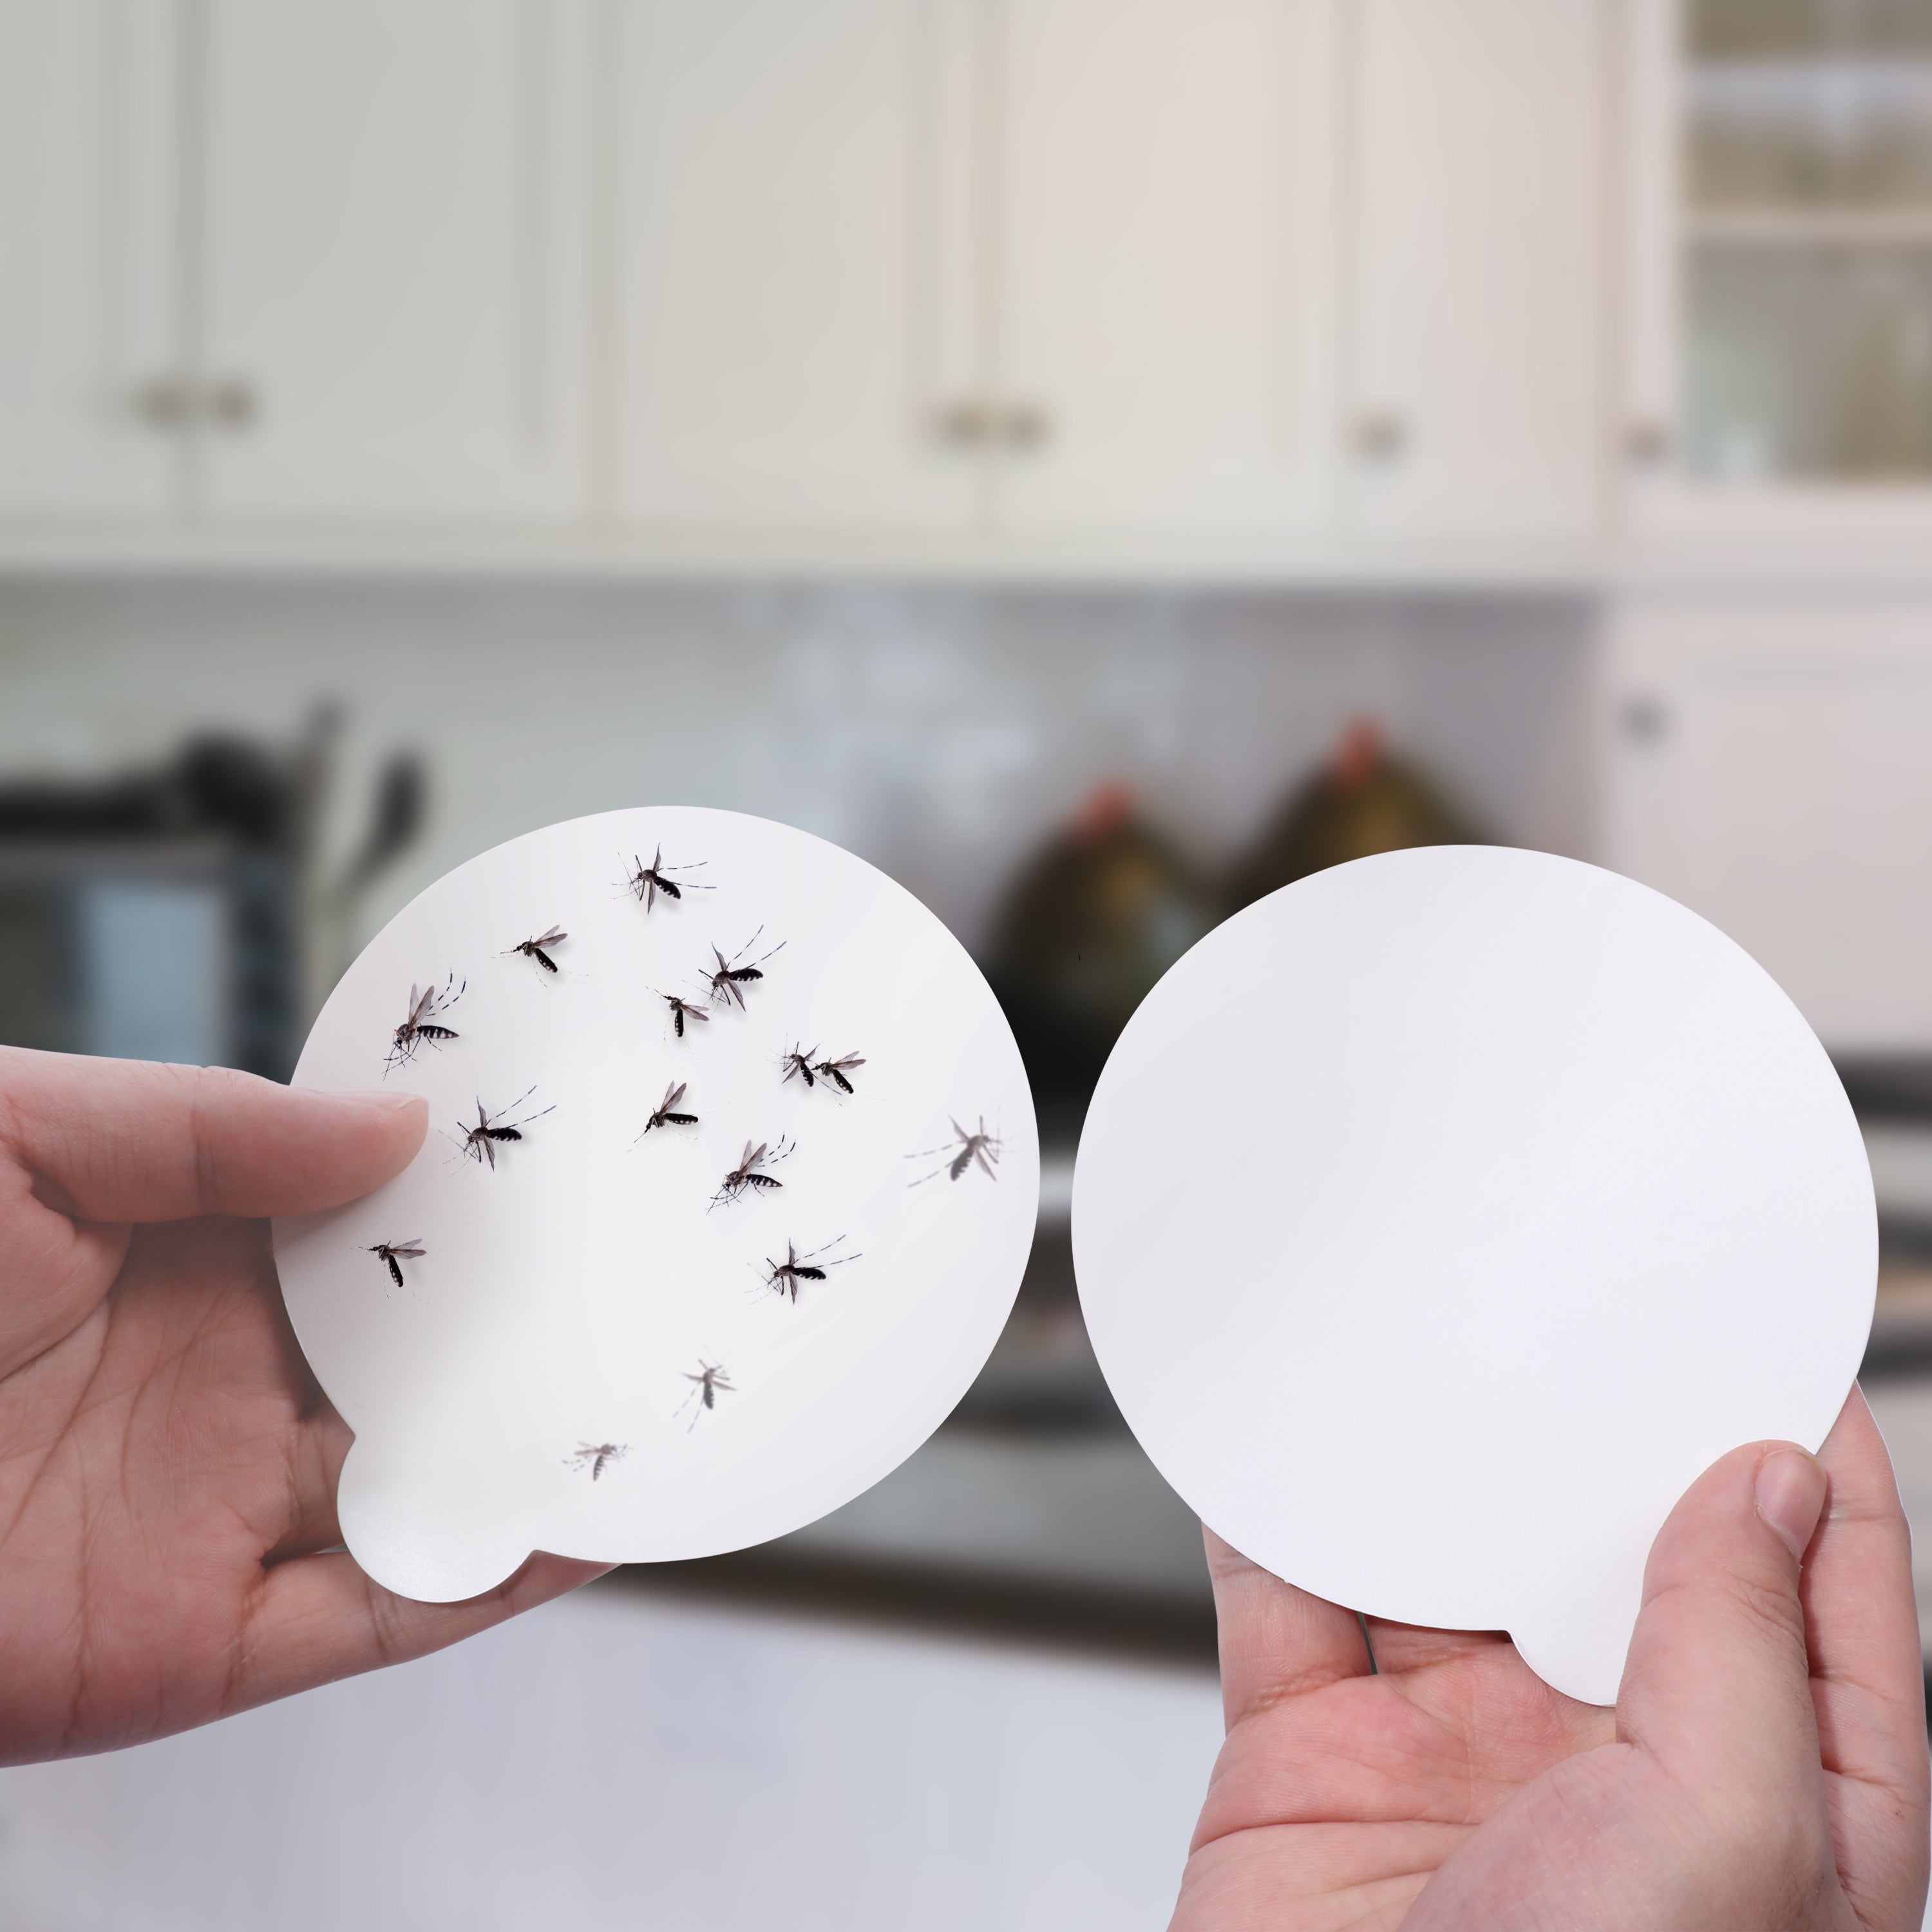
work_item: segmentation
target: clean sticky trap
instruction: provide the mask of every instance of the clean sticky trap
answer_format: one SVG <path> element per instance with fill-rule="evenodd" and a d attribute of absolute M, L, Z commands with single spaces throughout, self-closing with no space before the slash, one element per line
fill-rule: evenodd
<path fill-rule="evenodd" d="M 1022 1276 L 1037 1212 L 1038 1152 L 1030 1093 L 1012 1036 L 982 977 L 940 922 L 905 890 L 843 850 L 787 826 L 724 812 L 669 807 L 616 812 L 549 826 L 482 855 L 424 892 L 373 940 L 329 998 L 296 1070 L 296 1085 L 423 1093 L 431 1106 L 429 1138 L 407 1171 L 344 1209 L 276 1222 L 276 1259 L 295 1330 L 323 1388 L 356 1433 L 340 1482 L 340 1517 L 348 1548 L 377 1582 L 422 1600 L 455 1600 L 500 1583 L 536 1549 L 604 1562 L 688 1558 L 749 1546 L 805 1526 L 862 1492 L 910 1455 L 958 1401 L 992 1349 Z"/>
<path fill-rule="evenodd" d="M 1130 1426 L 1160 1471 L 1205 1521 L 1254 1561 L 1315 1594 L 1375 1616 L 1427 1626 L 1509 1630 L 1528 1663 L 1556 1688 L 1598 1704 L 1614 1700 L 1653 1537 L 1685 1488 L 1725 1451 L 1760 1438 L 1821 1444 L 1857 1372 L 1874 1304 L 1877 1241 L 1872 1184 L 1854 1116 L 1825 1051 L 1770 976 L 1715 928 L 1664 896 L 1612 873 L 1546 854 L 1484 847 L 1400 851 L 1322 872 L 1248 908 L 1198 944 L 1161 981 L 1123 1033 L 1089 1110 L 1076 1169 L 1072 1238 L 1082 1301 L 1102 1369 Z"/>

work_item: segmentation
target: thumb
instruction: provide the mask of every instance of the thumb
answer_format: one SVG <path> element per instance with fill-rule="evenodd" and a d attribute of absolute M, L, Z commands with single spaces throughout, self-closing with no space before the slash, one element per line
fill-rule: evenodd
<path fill-rule="evenodd" d="M 287 1087 L 232 1070 L 110 1060 L 0 1047 L 0 1166 L 32 1180 L 38 1199 L 85 1222 L 118 1223 L 170 1220 L 212 1214 L 252 1217 L 316 1211 L 358 1198 L 392 1177 L 412 1160 L 427 1132 L 428 1107 L 420 1098 L 400 1093 L 338 1094 Z"/>
<path fill-rule="evenodd" d="M 0 1376 L 73 1330 L 106 1293 L 122 1264 L 133 1222 L 214 1214 L 249 1216 L 315 1211 L 358 1198 L 402 1171 L 421 1147 L 428 1126 L 424 1101 L 402 1094 L 339 1095 L 291 1089 L 238 1072 L 89 1059 L 0 1047 Z"/>
<path fill-rule="evenodd" d="M 1780 1788 L 1793 1795 L 1818 1782 L 1818 1742 L 1799 1586 L 1803 1558 L 1825 1508 L 1828 1478 L 1816 1459 L 1791 1443 L 1766 1442 L 1738 1449 L 1722 1459 L 1691 1486 L 1653 1544 L 1618 1706 L 1619 1734 L 1696 1788 L 1720 1790 Z"/>

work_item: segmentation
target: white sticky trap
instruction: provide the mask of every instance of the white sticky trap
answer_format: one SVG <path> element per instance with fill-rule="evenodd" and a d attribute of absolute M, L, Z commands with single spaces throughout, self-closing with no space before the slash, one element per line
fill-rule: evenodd
<path fill-rule="evenodd" d="M 415 1599 L 457 1600 L 502 1582 L 536 1550 L 607 1562 L 688 1558 L 744 1547 L 798 1528 L 856 1496 L 912 1453 L 962 1396 L 994 1346 L 1022 1276 L 1036 1217 L 1039 1157 L 1030 1097 L 1014 1040 L 986 982 L 940 921 L 899 886 L 840 848 L 784 826 L 724 812 L 670 807 L 616 812 L 549 826 L 480 856 L 428 888 L 373 940 L 330 997 L 301 1056 L 295 1084 L 334 1090 L 387 1087 L 429 1097 L 430 1137 L 407 1171 L 344 1209 L 276 1223 L 276 1260 L 295 1330 L 322 1387 L 356 1432 L 338 1497 L 347 1547 L 376 1581 Z"/>
<path fill-rule="evenodd" d="M 1080 1293 L 1100 1363 L 1131 1427 L 1163 1474 L 1205 1521 L 1254 1561 L 1312 1593 L 1375 1616 L 1430 1627 L 1506 1630 L 1546 1682 L 1591 1702 L 1614 1701 L 1654 1536 L 1686 1487 L 1726 1450 L 1761 1438 L 1820 1445 L 1856 1376 L 1874 1304 L 1877 1233 L 1871 1180 L 1853 1114 L 1823 1048 L 1769 976 L 1718 930 L 1666 897 L 1613 874 L 1551 855 L 1497 848 L 1403 850 L 1321 872 L 1246 909 L 1197 944 L 1159 983 L 1121 1036 L 1088 1112 L 1077 1161 L 1072 1228 Z"/>

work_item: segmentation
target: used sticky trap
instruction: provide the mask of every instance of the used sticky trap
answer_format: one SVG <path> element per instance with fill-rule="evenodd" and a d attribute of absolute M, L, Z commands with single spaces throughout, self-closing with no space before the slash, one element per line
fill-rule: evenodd
<path fill-rule="evenodd" d="M 347 1547 L 376 1581 L 415 1599 L 452 1601 L 501 1583 L 536 1550 L 607 1562 L 689 1558 L 749 1546 L 802 1526 L 862 1492 L 915 1450 L 962 1396 L 992 1349 L 1022 1276 L 1037 1213 L 1038 1153 L 1030 1096 L 1013 1038 L 984 980 L 941 923 L 904 890 L 842 849 L 787 826 L 725 812 L 668 807 L 612 813 L 549 826 L 482 855 L 431 886 L 373 940 L 330 997 L 301 1056 L 295 1084 L 335 1090 L 386 1086 L 429 1097 L 430 1136 L 407 1171 L 341 1210 L 276 1222 L 276 1258 L 293 1326 L 320 1382 L 356 1434 L 340 1481 L 340 1516 Z"/>
<path fill-rule="evenodd" d="M 1664 896 L 1611 873 L 1548 854 L 1483 847 L 1396 852 L 1320 872 L 1255 904 L 1205 938 L 1164 977 L 1122 1034 L 1088 1112 L 1076 1170 L 1072 1238 L 1082 1301 L 1101 1366 L 1130 1426 L 1162 1472 L 1206 1522 L 1254 1561 L 1312 1592 L 1371 1616 L 1427 1626 L 1509 1631 L 1530 1666 L 1558 1690 L 1598 1704 L 1615 1700 L 1652 1538 L 1686 1487 L 1722 1454 L 1760 1438 L 1820 1445 L 1856 1376 L 1874 1304 L 1877 1243 L 1873 1186 L 1854 1116 L 1825 1051 L 1770 976 L 1718 930 Z"/>

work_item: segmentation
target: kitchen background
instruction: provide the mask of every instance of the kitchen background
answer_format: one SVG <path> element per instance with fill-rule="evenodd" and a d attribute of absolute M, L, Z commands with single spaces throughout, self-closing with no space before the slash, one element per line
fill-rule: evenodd
<path fill-rule="evenodd" d="M 960 1412 L 904 1469 L 824 1523 L 760 1552 L 614 1579 L 458 1652 L 124 1754 L 0 1773 L 0 1902 L 28 1932 L 335 1926 L 1155 1928 L 1164 1922 L 1220 1725 L 1199 1528 L 1124 1434 L 1084 1343 L 1066 1234 L 1072 1142 L 1111 1034 L 1161 969 L 1232 906 L 1325 863 L 1405 842 L 1495 838 L 1616 866 L 1712 916 L 1778 975 L 1834 1052 L 1865 1124 L 1882 1200 L 1886 1272 L 1867 1384 L 1932 1547 L 1932 0 L 0 0 L 0 1040 L 288 1070 L 310 1014 L 358 945 L 422 886 L 472 853 L 556 818 L 662 800 L 764 812 L 844 843 L 924 897 L 987 968 L 1028 1052 L 1049 1146 L 1039 1245 L 1008 1334 Z"/>

